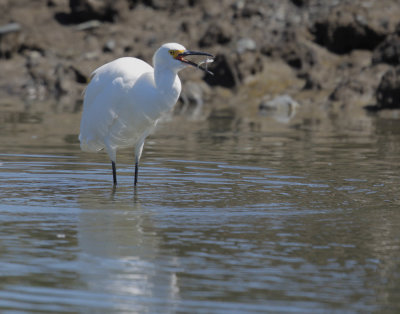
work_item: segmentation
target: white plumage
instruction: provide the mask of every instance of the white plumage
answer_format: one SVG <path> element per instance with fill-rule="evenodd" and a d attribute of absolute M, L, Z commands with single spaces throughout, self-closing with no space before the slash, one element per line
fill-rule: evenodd
<path fill-rule="evenodd" d="M 90 152 L 96 152 L 105 148 L 112 162 L 114 185 L 116 184 L 116 172 L 115 168 L 117 148 L 135 147 L 135 186 L 137 182 L 138 165 L 142 152 L 144 141 L 161 116 L 173 108 L 181 92 L 181 83 L 177 73 L 188 65 L 198 66 L 193 62 L 183 58 L 189 55 L 199 55 L 212 56 L 205 53 L 188 51 L 181 45 L 174 43 L 169 43 L 162 46 L 157 50 L 153 58 L 154 68 L 145 62 L 136 58 L 126 57 L 115 60 L 100 67 L 92 73 L 92 78 L 84 93 L 84 101 L 79 138 L 82 150 Z"/>

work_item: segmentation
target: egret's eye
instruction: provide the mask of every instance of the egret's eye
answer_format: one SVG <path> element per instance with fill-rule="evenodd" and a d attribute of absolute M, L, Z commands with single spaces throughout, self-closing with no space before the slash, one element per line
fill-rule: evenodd
<path fill-rule="evenodd" d="M 169 50 L 169 54 L 172 56 L 175 56 L 175 50 Z"/>

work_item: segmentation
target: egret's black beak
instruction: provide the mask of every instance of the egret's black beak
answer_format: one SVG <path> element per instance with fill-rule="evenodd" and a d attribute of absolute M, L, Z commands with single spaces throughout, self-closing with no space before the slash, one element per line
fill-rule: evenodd
<path fill-rule="evenodd" d="M 195 62 L 185 59 L 185 57 L 193 55 L 211 57 L 213 60 L 214 56 L 208 53 L 193 51 L 187 50 L 182 53 L 178 54 L 179 55 L 175 58 L 180 61 L 196 67 L 204 71 L 205 72 L 210 74 L 213 75 L 213 73 L 207 69 L 207 63 L 213 61 L 209 61 L 201 62 L 198 64 L 195 63 Z M 206 64 L 206 68 L 201 67 L 200 65 L 202 64 L 204 63 Z"/>

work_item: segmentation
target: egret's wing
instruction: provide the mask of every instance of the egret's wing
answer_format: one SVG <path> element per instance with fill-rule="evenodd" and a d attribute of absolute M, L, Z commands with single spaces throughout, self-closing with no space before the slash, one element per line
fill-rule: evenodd
<path fill-rule="evenodd" d="M 91 107 L 95 103 L 94 99 L 110 84 L 117 78 L 121 78 L 125 82 L 129 81 L 133 85 L 136 80 L 144 73 L 153 71 L 153 68 L 148 64 L 140 59 L 128 57 L 124 57 L 105 64 L 94 71 L 91 75 L 91 80 L 85 91 L 84 98 L 84 107 Z"/>
<path fill-rule="evenodd" d="M 141 60 L 134 58 L 121 58 L 102 66 L 93 72 L 93 77 L 85 92 L 83 110 L 79 137 L 82 149 L 88 151 L 96 151 L 105 147 L 104 140 L 114 120 L 118 118 L 118 106 L 125 96 L 124 87 L 132 84 L 143 74 L 153 70 L 151 66 Z"/>

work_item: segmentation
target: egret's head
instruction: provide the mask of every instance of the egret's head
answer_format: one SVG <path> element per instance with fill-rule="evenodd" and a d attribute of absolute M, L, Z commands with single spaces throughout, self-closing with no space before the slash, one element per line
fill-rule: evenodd
<path fill-rule="evenodd" d="M 194 55 L 209 57 L 214 58 L 211 54 L 206 53 L 187 50 L 184 46 L 176 43 L 168 43 L 161 46 L 156 52 L 153 58 L 153 63 L 155 67 L 162 66 L 160 65 L 166 66 L 174 70 L 178 71 L 184 68 L 189 65 L 194 66 L 206 72 L 211 73 L 194 62 L 186 59 L 187 56 Z"/>

